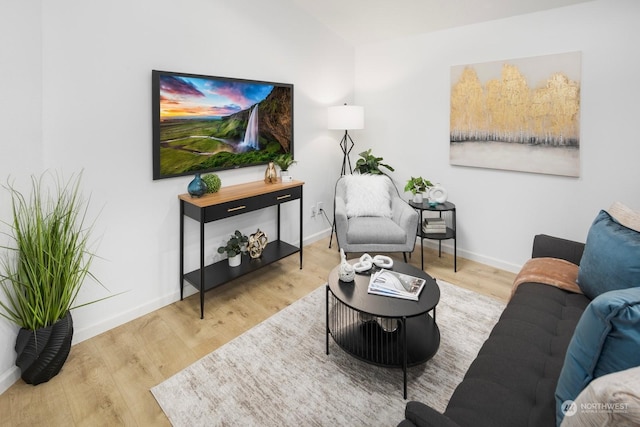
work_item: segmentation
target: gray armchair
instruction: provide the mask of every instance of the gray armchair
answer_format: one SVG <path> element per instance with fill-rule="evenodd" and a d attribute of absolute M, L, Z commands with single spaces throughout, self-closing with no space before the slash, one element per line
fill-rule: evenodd
<path fill-rule="evenodd" d="M 337 241 L 339 246 L 345 253 L 360 252 L 367 252 L 372 255 L 382 252 L 403 252 L 404 259 L 407 260 L 406 253 L 414 250 L 419 219 L 418 213 L 405 201 L 401 198 L 397 189 L 389 177 L 383 175 L 345 175 L 336 182 L 334 204 L 334 217 Z"/>

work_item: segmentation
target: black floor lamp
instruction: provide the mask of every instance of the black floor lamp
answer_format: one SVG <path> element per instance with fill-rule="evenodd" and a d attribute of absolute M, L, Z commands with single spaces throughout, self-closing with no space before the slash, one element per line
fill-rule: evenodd
<path fill-rule="evenodd" d="M 364 128 L 364 108 L 361 106 L 352 106 L 345 104 L 341 106 L 329 107 L 328 112 L 328 129 L 333 130 L 344 130 L 344 135 L 340 143 L 340 147 L 343 152 L 343 159 L 341 171 L 341 176 L 346 175 L 348 166 L 348 172 L 350 175 L 353 171 L 350 160 L 350 153 L 354 146 L 354 142 L 348 133 L 349 130 L 356 130 Z M 335 228 L 335 218 L 333 219 L 329 248 L 331 248 L 333 235 Z"/>
<path fill-rule="evenodd" d="M 348 166 L 348 174 L 353 172 L 349 156 L 354 144 L 353 140 L 348 133 L 349 130 L 356 130 L 364 128 L 364 108 L 360 106 L 352 106 L 345 104 L 341 106 L 329 107 L 328 114 L 328 129 L 333 130 L 344 130 L 344 135 L 340 143 L 340 147 L 344 153 L 341 172 L 341 176 L 347 174 L 347 164 Z"/>

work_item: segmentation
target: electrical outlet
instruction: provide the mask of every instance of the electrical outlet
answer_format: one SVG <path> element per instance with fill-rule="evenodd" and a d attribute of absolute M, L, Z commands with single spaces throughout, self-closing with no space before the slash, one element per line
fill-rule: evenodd
<path fill-rule="evenodd" d="M 323 211 L 323 202 L 317 202 L 317 207 L 316 211 L 318 215 L 319 214 Z"/>
<path fill-rule="evenodd" d="M 317 209 L 315 205 L 314 204 L 311 208 L 311 216 L 314 217 L 315 217 L 317 213 Z"/>

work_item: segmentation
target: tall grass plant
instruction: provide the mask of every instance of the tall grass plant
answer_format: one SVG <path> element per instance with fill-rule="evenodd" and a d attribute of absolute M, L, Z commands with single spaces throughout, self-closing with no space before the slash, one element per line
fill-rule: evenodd
<path fill-rule="evenodd" d="M 89 201 L 81 195 L 81 183 L 82 173 L 74 174 L 67 181 L 57 174 L 46 172 L 38 177 L 31 175 L 31 194 L 27 196 L 17 190 L 12 182 L 2 186 L 10 193 L 13 218 L 11 222 L 2 221 L 9 230 L 2 233 L 9 237 L 7 246 L 0 246 L 4 253 L 0 257 L 0 283 L 5 299 L 0 299 L 0 315 L 26 329 L 34 330 L 51 325 L 65 316 L 74 305 L 85 279 L 90 278 L 101 284 L 89 271 L 95 257 L 90 239 L 93 223 L 87 219 Z"/>

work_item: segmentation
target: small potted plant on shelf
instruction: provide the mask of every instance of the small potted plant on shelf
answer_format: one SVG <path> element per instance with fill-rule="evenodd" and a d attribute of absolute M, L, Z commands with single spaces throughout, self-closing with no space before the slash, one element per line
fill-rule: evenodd
<path fill-rule="evenodd" d="M 361 158 L 357 160 L 354 170 L 362 174 L 385 174 L 380 169 L 381 166 L 392 172 L 395 170 L 394 168 L 389 165 L 382 162 L 383 158 L 375 156 L 371 154 L 372 149 L 370 149 L 359 154 Z"/>
<path fill-rule="evenodd" d="M 273 162 L 280 168 L 281 172 L 281 177 L 283 182 L 288 182 L 292 181 L 292 177 L 288 171 L 289 167 L 296 163 L 291 154 L 290 153 L 286 153 L 278 156 L 274 158 Z"/>
<path fill-rule="evenodd" d="M 421 177 L 411 177 L 407 182 L 404 188 L 404 191 L 412 192 L 414 203 L 423 203 L 423 195 L 428 189 L 434 185 L 430 181 Z"/>
<path fill-rule="evenodd" d="M 241 260 L 242 248 L 246 246 L 248 241 L 248 237 L 240 232 L 241 231 L 236 230 L 234 234 L 230 237 L 225 246 L 219 247 L 217 251 L 221 254 L 226 253 L 228 258 L 229 266 L 231 267 L 235 267 L 241 264 Z"/>

